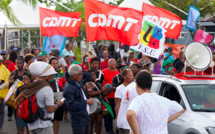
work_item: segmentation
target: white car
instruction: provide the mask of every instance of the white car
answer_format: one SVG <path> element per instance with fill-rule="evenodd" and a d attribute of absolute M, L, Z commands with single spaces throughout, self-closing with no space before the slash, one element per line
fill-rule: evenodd
<path fill-rule="evenodd" d="M 154 92 L 171 100 L 177 101 L 185 110 L 185 112 L 179 117 L 173 121 L 168 124 L 168 130 L 169 134 L 215 134 L 215 77 L 213 78 L 208 78 L 200 76 L 186 77 L 182 75 L 179 75 L 176 77 L 161 75 L 153 75 L 153 84 L 151 89 L 153 93 Z"/>

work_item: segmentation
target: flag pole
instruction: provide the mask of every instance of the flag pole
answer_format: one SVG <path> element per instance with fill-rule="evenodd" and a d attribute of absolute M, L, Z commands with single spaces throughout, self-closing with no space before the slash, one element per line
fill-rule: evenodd
<path fill-rule="evenodd" d="M 179 8 L 178 8 L 170 3 L 169 3 L 166 1 L 164 1 L 165 3 L 179 11 L 186 15 L 188 15 L 188 13 L 187 13 Z"/>
<path fill-rule="evenodd" d="M 89 56 L 89 42 L 87 42 L 87 48 L 88 60 L 88 67 L 90 71 L 90 67 Z"/>
<path fill-rule="evenodd" d="M 41 27 L 41 22 L 40 25 L 40 47 L 42 51 L 42 40 Z M 40 17 L 40 6 L 39 8 L 39 19 Z"/>

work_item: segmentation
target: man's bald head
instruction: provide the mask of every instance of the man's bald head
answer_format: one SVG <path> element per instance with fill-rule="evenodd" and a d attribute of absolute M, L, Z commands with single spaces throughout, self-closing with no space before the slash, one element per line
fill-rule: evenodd
<path fill-rule="evenodd" d="M 108 55 L 109 57 L 108 51 L 104 51 L 103 54 L 102 54 L 106 62 L 108 59 Z"/>
<path fill-rule="evenodd" d="M 112 58 L 108 60 L 108 67 L 111 71 L 112 70 L 116 69 L 116 60 L 113 58 Z"/>

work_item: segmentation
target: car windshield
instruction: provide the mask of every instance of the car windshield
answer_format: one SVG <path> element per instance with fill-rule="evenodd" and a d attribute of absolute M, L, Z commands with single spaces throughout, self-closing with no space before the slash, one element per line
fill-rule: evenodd
<path fill-rule="evenodd" d="M 191 108 L 192 108 L 192 110 L 196 111 L 211 112 L 215 112 L 215 85 L 208 85 L 204 84 L 206 85 L 186 85 L 182 86 L 183 89 L 187 98 Z"/>

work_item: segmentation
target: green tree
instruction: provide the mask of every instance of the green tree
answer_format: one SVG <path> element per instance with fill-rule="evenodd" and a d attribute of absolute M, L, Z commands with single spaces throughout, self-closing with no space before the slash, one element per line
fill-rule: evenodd
<path fill-rule="evenodd" d="M 114 0 L 113 2 L 109 2 L 110 5 L 120 6 L 119 5 L 125 0 Z"/>
<path fill-rule="evenodd" d="M 1 0 L 0 5 L 0 11 L 2 11 L 8 18 L 13 24 L 17 26 L 17 25 L 21 25 L 20 21 L 17 19 L 12 9 L 9 5 L 12 1 L 13 0 Z M 23 0 L 21 1 L 27 4 L 30 4 L 34 9 L 37 5 L 37 0 Z"/>
<path fill-rule="evenodd" d="M 193 5 L 193 0 L 151 0 L 151 1 L 155 6 L 163 8 L 169 11 L 174 13 L 180 17 L 184 20 L 188 19 L 187 18 L 187 15 L 183 14 L 185 13 L 182 13 L 169 5 L 168 4 L 163 1 L 165 1 L 172 4 L 177 7 L 186 12 L 188 12 L 190 4 L 191 5 Z M 198 0 L 197 3 L 197 8 L 200 12 L 201 13 L 201 17 L 204 17 L 209 14 L 213 16 L 213 15 L 215 11 L 215 0 Z"/>

